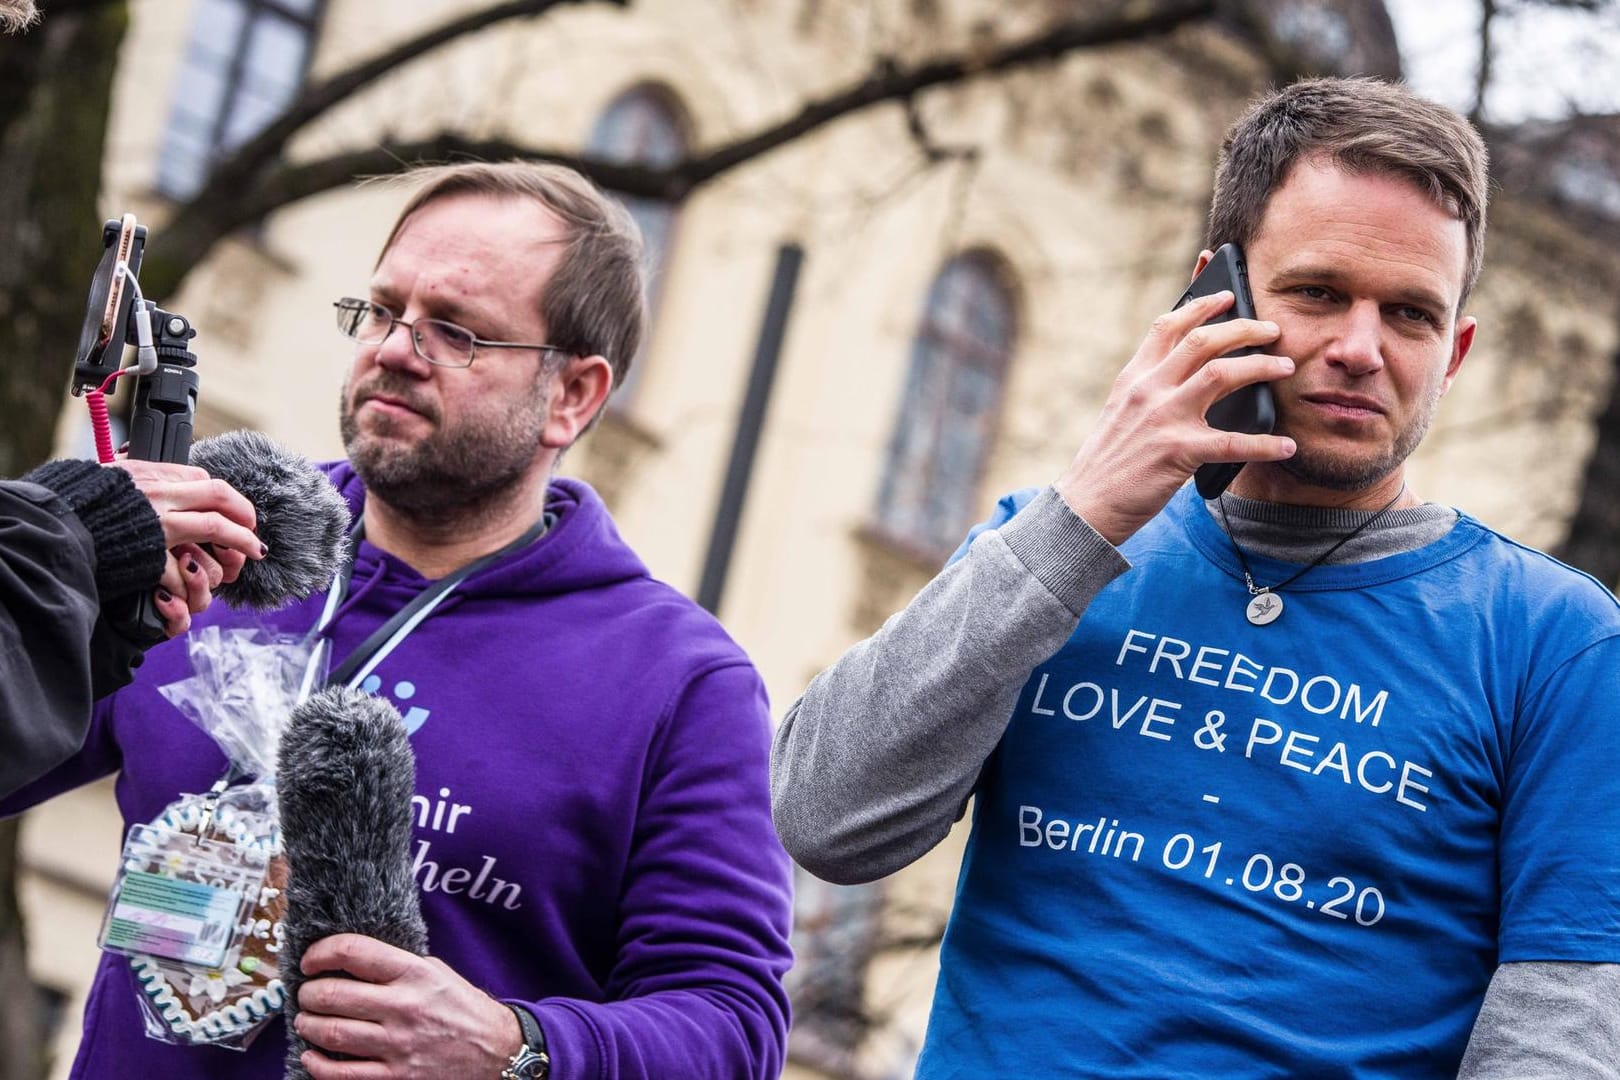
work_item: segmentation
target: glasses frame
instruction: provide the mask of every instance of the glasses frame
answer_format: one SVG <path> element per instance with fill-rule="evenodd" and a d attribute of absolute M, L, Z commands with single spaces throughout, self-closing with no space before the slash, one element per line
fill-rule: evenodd
<path fill-rule="evenodd" d="M 544 343 L 526 343 L 502 341 L 481 338 L 466 328 L 448 320 L 433 318 L 406 320 L 395 315 L 384 306 L 371 301 L 353 297 L 344 297 L 332 303 L 338 313 L 339 331 L 358 344 L 370 347 L 382 347 L 397 326 L 406 328 L 414 354 L 433 366 L 464 370 L 472 365 L 478 348 L 532 349 L 547 353 L 571 355 L 570 350 Z M 424 323 L 440 325 L 467 336 L 471 342 L 465 364 L 448 363 L 427 356 L 416 328 Z M 387 328 L 375 342 L 362 341 L 356 333 L 345 328 L 345 313 L 354 314 L 368 312 L 384 314 L 388 321 Z"/>

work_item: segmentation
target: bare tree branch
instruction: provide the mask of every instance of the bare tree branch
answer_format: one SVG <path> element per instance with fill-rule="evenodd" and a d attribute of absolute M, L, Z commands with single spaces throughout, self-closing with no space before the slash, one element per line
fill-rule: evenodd
<path fill-rule="evenodd" d="M 927 89 L 1053 61 L 1077 50 L 1156 37 L 1213 15 L 1217 0 L 1173 0 L 1156 6 L 1129 5 L 1115 18 L 1064 21 L 1042 32 L 992 51 L 967 51 L 935 58 L 908 69 L 891 58 L 880 58 L 865 78 L 841 90 L 808 102 L 789 118 L 693 155 L 667 169 L 630 165 L 498 139 L 473 140 L 450 131 L 409 143 L 386 143 L 300 164 L 278 164 L 276 152 L 299 126 L 384 72 L 382 57 L 306 91 L 281 119 L 218 167 L 200 192 L 178 208 L 163 232 L 162 250 L 150 249 L 143 272 L 154 295 L 167 296 L 218 239 L 291 203 L 331 190 L 362 176 L 397 174 L 419 163 L 458 159 L 497 160 L 516 158 L 557 162 L 575 167 L 606 188 L 628 195 L 676 201 L 725 173 L 842 118 L 880 104 L 910 101 Z M 515 0 L 479 14 L 537 12 L 558 3 L 590 0 Z M 426 51 L 428 39 L 446 40 L 451 23 L 388 54 L 387 64 L 399 64 L 401 50 Z M 455 22 L 466 33 L 469 18 Z M 595 0 L 621 4 L 628 0 Z"/>
<path fill-rule="evenodd" d="M 1596 436 L 1592 452 L 1584 470 L 1577 503 L 1564 540 L 1552 552 L 1559 558 L 1594 575 L 1605 586 L 1620 594 L 1620 547 L 1614 539 L 1620 534 L 1620 498 L 1615 497 L 1620 488 L 1620 354 L 1613 359 L 1616 372 L 1612 379 L 1606 404 L 1595 420 Z"/>
<path fill-rule="evenodd" d="M 1480 0 L 1481 17 L 1478 44 L 1478 61 L 1475 84 L 1474 100 L 1469 118 L 1477 125 L 1482 121 L 1487 93 L 1492 79 L 1493 41 L 1494 20 L 1497 13 L 1496 0 Z"/>
<path fill-rule="evenodd" d="M 294 134 L 334 106 L 403 65 L 439 47 L 464 36 L 517 17 L 536 17 L 564 4 L 594 4 L 625 8 L 630 0 L 509 0 L 451 19 L 372 58 L 340 72 L 320 82 L 306 85 L 292 103 L 266 128 L 218 164 L 211 178 L 227 188 L 246 180 L 278 156 Z"/>
<path fill-rule="evenodd" d="M 935 86 L 965 82 L 978 77 L 1057 60 L 1077 50 L 1157 37 L 1215 14 L 1217 0 L 1175 0 L 1143 10 L 1132 4 L 1118 18 L 1106 20 L 1066 21 L 1023 41 L 990 52 L 972 51 L 934 59 L 909 70 L 891 60 L 881 61 L 865 80 L 832 95 L 806 103 L 797 114 L 775 125 L 716 148 L 676 168 L 691 189 L 743 163 L 812 132 L 830 122 L 878 104 L 900 101 Z"/>
<path fill-rule="evenodd" d="M 494 161 L 517 159 L 554 162 L 571 166 L 613 191 L 651 198 L 668 198 L 673 187 L 673 172 L 667 169 L 615 162 L 497 139 L 473 139 L 448 131 L 424 140 L 384 143 L 307 162 L 281 165 L 255 181 L 251 187 L 233 192 L 212 180 L 194 197 L 178 207 L 161 232 L 161 243 L 149 248 L 142 270 L 143 287 L 157 297 L 172 295 L 191 268 L 203 259 L 214 244 L 236 230 L 258 222 L 277 210 L 363 178 L 399 174 L 418 164 L 463 160 Z"/>
<path fill-rule="evenodd" d="M 921 112 L 917 98 L 913 95 L 903 99 L 902 103 L 905 113 L 908 133 L 928 164 L 936 164 L 955 159 L 974 161 L 981 157 L 981 149 L 975 145 L 966 144 L 950 146 L 938 142 L 933 136 Z"/>

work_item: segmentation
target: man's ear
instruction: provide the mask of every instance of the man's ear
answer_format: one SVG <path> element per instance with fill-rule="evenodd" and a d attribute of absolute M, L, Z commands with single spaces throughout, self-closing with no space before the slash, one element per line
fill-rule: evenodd
<path fill-rule="evenodd" d="M 558 373 L 552 376 L 547 418 L 540 443 L 547 448 L 561 450 L 570 446 L 603 406 L 613 386 L 612 367 L 601 355 L 569 358 Z"/>
<path fill-rule="evenodd" d="M 1453 336 L 1451 352 L 1442 384 L 1442 395 L 1449 390 L 1473 344 L 1477 327 L 1477 320 L 1471 316 L 1465 316 L 1459 320 Z"/>
<path fill-rule="evenodd" d="M 1213 251 L 1206 248 L 1201 251 L 1195 264 L 1191 279 L 1196 279 L 1213 258 Z"/>

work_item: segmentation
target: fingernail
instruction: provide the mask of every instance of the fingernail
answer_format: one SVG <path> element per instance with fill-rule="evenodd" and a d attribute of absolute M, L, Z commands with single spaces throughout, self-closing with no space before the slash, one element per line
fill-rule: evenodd
<path fill-rule="evenodd" d="M 200 570 L 199 564 L 194 560 L 192 560 L 188 563 L 187 568 L 188 572 L 195 574 Z"/>
<path fill-rule="evenodd" d="M 261 557 L 267 556 L 269 549 L 267 545 L 261 542 L 260 549 L 260 553 Z"/>
<path fill-rule="evenodd" d="M 157 591 L 157 595 L 160 601 L 167 603 L 173 599 L 172 595 L 166 589 L 160 588 Z"/>

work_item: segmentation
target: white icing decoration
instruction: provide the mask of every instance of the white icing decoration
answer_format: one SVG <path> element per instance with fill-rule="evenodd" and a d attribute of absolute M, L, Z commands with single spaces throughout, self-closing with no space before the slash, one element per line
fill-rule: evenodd
<path fill-rule="evenodd" d="M 192 1020 L 169 978 L 188 977 L 204 969 L 193 965 L 171 964 L 169 971 L 151 956 L 131 956 L 131 964 L 144 992 L 173 1035 L 193 1043 L 208 1043 L 241 1034 L 282 1009 L 285 1002 L 284 987 L 279 977 L 230 1004 Z M 267 862 L 282 852 L 279 828 L 272 827 L 268 836 L 253 836 L 250 825 L 228 807 L 221 808 L 213 823 L 238 846 L 262 855 Z M 201 820 L 200 795 L 178 807 L 167 810 L 157 823 L 175 832 L 193 831 Z M 243 929 L 259 938 L 273 937 L 274 943 L 267 942 L 264 950 L 272 956 L 281 949 L 282 923 L 253 919 L 251 913 Z M 260 906 L 265 906 L 282 891 L 267 886 L 261 891 Z"/>

